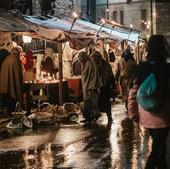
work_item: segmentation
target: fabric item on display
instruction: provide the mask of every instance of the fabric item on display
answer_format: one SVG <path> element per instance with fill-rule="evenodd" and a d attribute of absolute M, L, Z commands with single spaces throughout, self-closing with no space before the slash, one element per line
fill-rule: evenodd
<path fill-rule="evenodd" d="M 25 54 L 26 62 L 24 65 L 25 70 L 29 70 L 33 68 L 33 52 L 32 51 L 28 49 Z"/>

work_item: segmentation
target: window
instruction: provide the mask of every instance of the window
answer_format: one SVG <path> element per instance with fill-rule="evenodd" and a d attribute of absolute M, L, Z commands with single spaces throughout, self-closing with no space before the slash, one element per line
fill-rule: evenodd
<path fill-rule="evenodd" d="M 127 0 L 127 3 L 131 3 L 133 1 L 131 0 Z"/>
<path fill-rule="evenodd" d="M 142 9 L 144 10 L 141 10 L 141 19 L 145 21 L 147 20 L 147 13 L 146 9 Z"/>
<path fill-rule="evenodd" d="M 147 25 L 145 24 L 147 21 L 147 11 L 148 10 L 145 9 L 141 10 L 141 24 L 143 28 Z"/>
<path fill-rule="evenodd" d="M 123 26 L 124 24 L 124 11 L 122 9 L 120 12 L 120 22 Z"/>
<path fill-rule="evenodd" d="M 117 21 L 117 11 L 113 11 L 113 13 L 112 17 L 114 21 Z"/>

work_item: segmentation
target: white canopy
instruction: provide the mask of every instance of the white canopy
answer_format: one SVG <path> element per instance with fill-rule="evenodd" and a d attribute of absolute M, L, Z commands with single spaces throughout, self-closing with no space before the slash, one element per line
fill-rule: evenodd
<path fill-rule="evenodd" d="M 134 42 L 138 41 L 139 32 L 135 31 L 131 31 L 126 29 L 120 28 L 111 28 L 103 26 L 96 24 L 94 24 L 84 20 L 78 19 L 75 20 L 70 18 L 59 19 L 55 17 L 47 18 L 39 19 L 41 18 L 30 16 L 25 16 L 25 19 L 30 22 L 37 25 L 47 28 L 61 30 L 66 32 L 78 34 L 80 36 L 81 33 L 90 35 L 89 34 L 94 36 L 95 39 L 95 35 L 98 34 L 99 37 L 104 38 L 109 38 L 116 41 L 121 41 L 127 39 L 130 41 Z M 74 25 L 73 28 L 72 26 L 72 25 L 74 21 Z M 70 31 L 71 26 L 72 27 L 72 29 Z M 99 33 L 99 29 L 101 29 L 101 30 Z"/>

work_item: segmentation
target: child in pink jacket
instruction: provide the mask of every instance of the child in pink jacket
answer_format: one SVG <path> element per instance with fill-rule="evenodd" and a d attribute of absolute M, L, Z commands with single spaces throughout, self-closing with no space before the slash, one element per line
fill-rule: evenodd
<path fill-rule="evenodd" d="M 170 130 L 170 64 L 166 62 L 166 58 L 169 57 L 168 44 L 165 38 L 161 35 L 154 35 L 149 38 L 147 49 L 148 54 L 147 57 L 147 61 L 139 64 L 136 71 L 133 84 L 129 91 L 128 98 L 128 116 L 136 122 L 138 122 L 144 127 L 148 129 L 152 140 L 152 150 L 148 159 L 146 163 L 145 169 L 169 169 L 166 154 L 168 153 L 166 152 L 167 148 L 166 145 L 168 134 Z M 136 95 L 139 88 L 142 83 L 150 73 L 154 73 L 156 77 L 158 83 L 158 87 L 159 91 L 163 94 L 163 100 L 160 109 L 155 112 L 148 111 L 143 108 L 137 103 L 136 99 Z"/>

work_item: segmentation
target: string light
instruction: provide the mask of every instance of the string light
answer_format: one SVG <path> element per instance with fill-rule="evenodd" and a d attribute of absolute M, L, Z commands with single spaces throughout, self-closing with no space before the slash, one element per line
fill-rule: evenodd
<path fill-rule="evenodd" d="M 78 18 L 78 15 L 74 10 L 72 14 L 73 18 Z"/>
<path fill-rule="evenodd" d="M 133 26 L 134 25 L 130 24 L 130 29 L 127 40 L 129 40 L 129 38 L 133 28 Z"/>
<path fill-rule="evenodd" d="M 102 17 L 101 22 L 103 24 L 105 24 L 105 21 Z"/>

